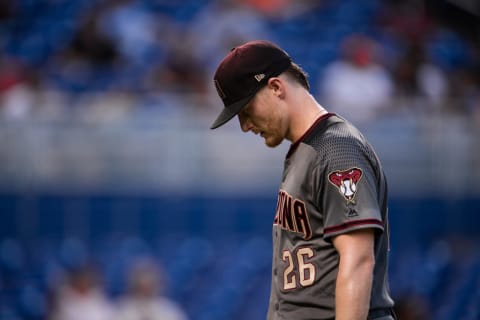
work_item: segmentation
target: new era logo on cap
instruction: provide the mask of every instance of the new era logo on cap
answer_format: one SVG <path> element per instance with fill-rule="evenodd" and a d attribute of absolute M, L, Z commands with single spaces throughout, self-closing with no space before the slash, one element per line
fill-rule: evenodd
<path fill-rule="evenodd" d="M 286 70 L 291 64 L 291 60 L 286 52 L 271 42 L 258 40 L 246 43 L 231 50 L 221 62 L 216 71 L 214 78 L 214 84 L 218 94 L 224 104 L 224 108 L 212 125 L 211 129 L 217 128 L 224 124 L 240 112 L 243 108 L 268 81 L 269 78 L 277 76 Z"/>
<path fill-rule="evenodd" d="M 265 74 L 261 73 L 263 74 L 258 74 L 254 76 L 257 81 L 259 82 L 265 78 Z"/>

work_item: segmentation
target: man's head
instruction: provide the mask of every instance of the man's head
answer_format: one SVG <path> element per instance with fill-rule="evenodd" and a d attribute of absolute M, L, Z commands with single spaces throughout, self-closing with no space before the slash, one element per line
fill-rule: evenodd
<path fill-rule="evenodd" d="M 246 108 L 260 93 L 266 87 L 272 88 L 271 86 L 280 75 L 285 79 L 292 80 L 302 85 L 305 89 L 309 89 L 308 79 L 305 73 L 299 66 L 294 63 L 286 52 L 271 42 L 265 41 L 252 41 L 244 44 L 231 50 L 219 65 L 214 77 L 214 83 L 217 91 L 224 104 L 224 108 L 212 125 L 211 129 L 217 128 L 229 121 L 233 117 L 238 114 L 241 121 L 240 112 Z"/>

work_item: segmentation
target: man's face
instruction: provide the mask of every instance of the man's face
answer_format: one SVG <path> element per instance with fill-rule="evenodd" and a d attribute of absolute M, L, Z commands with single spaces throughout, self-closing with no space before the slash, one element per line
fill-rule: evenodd
<path fill-rule="evenodd" d="M 279 99 L 275 96 L 270 88 L 266 87 L 259 91 L 249 104 L 246 105 L 238 115 L 241 128 L 245 132 L 251 131 L 255 134 L 260 134 L 265 140 L 265 144 L 270 147 L 276 147 L 282 142 L 286 135 L 287 129 L 286 115 L 282 108 Z"/>

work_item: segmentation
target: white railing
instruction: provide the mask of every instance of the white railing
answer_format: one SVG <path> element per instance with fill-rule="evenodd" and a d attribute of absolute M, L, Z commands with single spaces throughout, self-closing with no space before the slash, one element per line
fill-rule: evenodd
<path fill-rule="evenodd" d="M 266 148 L 260 138 L 240 132 L 236 119 L 216 131 L 208 130 L 216 111 L 208 110 L 200 111 L 193 106 L 177 111 L 151 108 L 147 111 L 127 113 L 120 117 L 66 117 L 47 120 L 33 117 L 16 121 L 0 119 L 0 188 L 4 190 L 32 190 L 58 189 L 64 191 L 99 190 L 137 192 L 150 191 L 156 192 L 274 194 L 279 183 L 284 156 L 289 146 L 286 141 L 277 149 Z M 359 126 L 376 149 L 384 165 L 389 181 L 392 194 L 413 196 L 420 195 L 480 195 L 480 131 L 467 117 L 440 114 L 435 116 L 403 115 L 389 115 Z"/>

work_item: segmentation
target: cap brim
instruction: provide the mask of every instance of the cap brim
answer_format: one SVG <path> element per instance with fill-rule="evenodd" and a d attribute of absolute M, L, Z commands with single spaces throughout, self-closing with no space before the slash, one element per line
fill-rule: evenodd
<path fill-rule="evenodd" d="M 242 99 L 227 107 L 225 107 L 213 123 L 210 129 L 215 129 L 221 126 L 226 123 L 239 113 L 244 107 L 253 97 L 255 93 L 243 99 Z"/>

